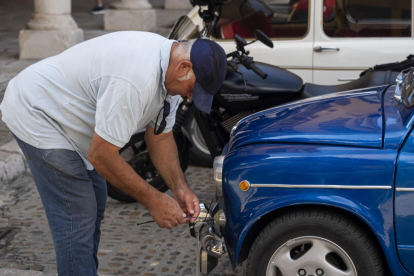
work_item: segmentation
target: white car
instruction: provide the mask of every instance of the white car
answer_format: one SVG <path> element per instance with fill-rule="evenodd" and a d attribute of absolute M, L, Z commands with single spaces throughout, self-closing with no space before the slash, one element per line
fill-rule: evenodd
<path fill-rule="evenodd" d="M 377 64 L 401 61 L 414 52 L 412 9 L 412 0 L 388 0 L 384 1 L 370 0 L 262 0 L 234 0 L 222 6 L 221 17 L 213 38 L 228 52 L 234 51 L 233 33 L 237 33 L 247 40 L 253 39 L 253 29 L 260 29 L 273 39 L 274 48 L 269 48 L 260 43 L 255 43 L 248 47 L 255 60 L 275 65 L 289 70 L 300 76 L 304 81 L 319 84 L 337 84 L 357 79 L 362 71 Z M 200 27 L 202 21 L 198 14 L 198 6 L 187 15 Z"/>

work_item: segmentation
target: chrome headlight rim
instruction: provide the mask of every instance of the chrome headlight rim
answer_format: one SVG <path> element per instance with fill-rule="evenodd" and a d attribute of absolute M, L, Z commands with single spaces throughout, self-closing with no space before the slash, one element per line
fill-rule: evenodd
<path fill-rule="evenodd" d="M 225 157 L 224 155 L 220 155 L 222 156 L 218 156 L 214 159 L 213 166 L 213 172 L 216 189 L 216 192 L 219 197 L 222 197 L 222 175 L 223 165 Z"/>

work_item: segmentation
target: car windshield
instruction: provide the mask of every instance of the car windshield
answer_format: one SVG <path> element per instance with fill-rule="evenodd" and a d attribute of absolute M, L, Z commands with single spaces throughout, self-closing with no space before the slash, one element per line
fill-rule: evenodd
<path fill-rule="evenodd" d="M 197 27 L 188 16 L 185 15 L 178 19 L 176 23 L 174 25 L 168 37 L 169 39 L 180 40 L 187 40 L 194 39 L 199 37 L 199 32 Z"/>

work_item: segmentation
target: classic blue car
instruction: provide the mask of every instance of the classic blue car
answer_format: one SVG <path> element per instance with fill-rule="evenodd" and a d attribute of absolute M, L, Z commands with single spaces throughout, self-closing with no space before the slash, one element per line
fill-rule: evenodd
<path fill-rule="evenodd" d="M 223 237 L 233 268 L 246 261 L 247 275 L 320 276 L 352 275 L 367 276 L 393 275 L 397 276 L 414 275 L 414 135 L 412 131 L 414 122 L 413 71 L 401 73 L 397 85 L 376 87 L 362 90 L 338 93 L 293 103 L 254 114 L 240 121 L 232 131 L 231 138 L 222 155 L 216 158 L 214 167 L 218 202 L 210 211 L 209 218 L 199 229 L 200 271 L 205 275 L 213 268 L 217 260 L 224 252 Z"/>

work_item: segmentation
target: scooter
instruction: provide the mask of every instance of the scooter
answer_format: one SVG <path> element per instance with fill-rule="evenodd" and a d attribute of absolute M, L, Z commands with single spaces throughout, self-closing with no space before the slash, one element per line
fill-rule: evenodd
<path fill-rule="evenodd" d="M 184 98 L 177 111 L 175 124 L 173 131 L 179 153 L 181 167 L 185 172 L 190 159 L 190 148 L 195 146 L 195 142 L 192 138 L 188 126 L 197 127 L 212 160 L 221 153 L 228 140 L 232 129 L 240 119 L 254 113 L 272 107 L 293 101 L 326 94 L 394 83 L 399 71 L 392 71 L 392 65 L 386 67 L 368 70 L 357 80 L 345 84 L 329 86 L 317 85 L 308 83 L 304 84 L 300 77 L 284 69 L 268 64 L 255 62 L 245 47 L 257 41 L 261 42 L 269 47 L 274 47 L 272 42 L 261 30 L 255 30 L 256 40 L 247 42 L 239 36 L 235 34 L 236 51 L 228 54 L 228 71 L 224 83 L 219 92 L 215 95 L 211 113 L 205 114 L 195 109 L 193 103 Z M 144 139 L 144 132 L 142 131 L 133 135 L 129 143 L 119 152 L 142 178 L 158 190 L 163 192 L 169 189 L 158 173 L 150 160 Z M 199 32 L 197 28 L 188 17 L 184 16 L 177 21 L 170 34 L 169 39 L 188 39 L 200 37 L 209 37 L 215 26 L 220 16 L 220 6 L 225 2 L 214 0 L 192 0 L 192 5 L 207 6 L 207 9 L 200 9 L 199 13 L 205 24 L 204 28 Z M 108 195 L 115 199 L 126 202 L 134 202 L 133 198 L 108 183 Z M 408 62 L 402 66 L 409 66 Z"/>

